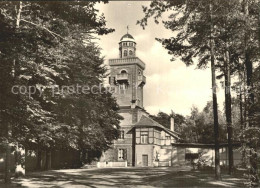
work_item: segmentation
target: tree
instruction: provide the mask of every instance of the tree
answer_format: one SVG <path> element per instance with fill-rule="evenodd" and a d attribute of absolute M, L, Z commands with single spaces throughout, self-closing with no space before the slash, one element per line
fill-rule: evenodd
<path fill-rule="evenodd" d="M 172 112 L 173 113 L 169 115 L 169 114 L 163 112 L 159 112 L 156 116 L 151 115 L 151 118 L 159 123 L 165 127 L 169 129 L 171 128 L 171 117 L 174 118 L 174 127 L 175 131 L 180 133 L 182 129 L 182 126 L 185 121 L 185 117 L 184 116 L 180 114 L 176 114 Z"/>
<path fill-rule="evenodd" d="M 219 133 L 217 101 L 215 75 L 215 61 L 216 55 L 215 44 L 215 40 L 219 34 L 216 28 L 219 23 L 217 18 L 216 12 L 218 9 L 218 1 L 209 2 L 201 1 L 195 1 L 191 0 L 186 2 L 178 1 L 168 2 L 154 1 L 151 3 L 150 8 L 144 7 L 143 9 L 145 16 L 142 20 L 137 22 L 143 27 L 147 25 L 147 19 L 153 16 L 157 23 L 163 12 L 174 10 L 170 17 L 172 20 L 163 22 L 166 28 L 174 32 L 177 31 L 178 33 L 176 37 L 172 37 L 169 39 L 156 39 L 168 50 L 171 55 L 181 56 L 183 61 L 188 65 L 193 64 L 195 57 L 200 57 L 198 67 L 205 67 L 209 61 L 211 62 L 212 82 L 212 91 L 214 115 L 215 147 L 215 161 L 216 179 L 220 179 L 219 150 Z"/>
<path fill-rule="evenodd" d="M 248 110 L 248 124 L 251 130 L 252 129 L 257 129 L 256 125 L 253 120 L 254 112 L 251 107 L 254 106 L 255 100 L 255 96 L 253 91 L 253 87 L 254 87 L 252 78 L 253 76 L 253 60 L 255 57 L 255 55 L 259 55 L 259 51 L 260 47 L 256 48 L 255 47 L 255 43 L 252 43 L 250 40 L 258 35 L 249 35 L 249 33 L 252 29 L 252 24 L 248 21 L 254 19 L 255 15 L 249 14 L 249 10 L 253 10 L 256 8 L 251 5 L 255 6 L 255 2 L 249 2 L 248 0 L 244 0 L 243 3 L 243 10 L 245 21 L 244 25 L 246 26 L 245 30 L 244 41 L 245 39 L 244 50 L 244 62 L 246 70 L 246 81 L 249 95 L 247 100 L 249 109 Z M 253 186 L 258 185 L 259 179 L 257 164 L 257 145 L 258 139 L 254 139 L 251 138 L 253 137 L 249 138 L 250 156 L 250 179 L 252 183 Z M 258 52 L 254 52 L 255 48 L 257 51 Z M 259 14 L 260 13 L 256 14 L 258 16 Z"/>
<path fill-rule="evenodd" d="M 180 133 L 181 134 L 182 142 L 195 143 L 214 144 L 214 130 L 211 128 L 214 126 L 213 109 L 213 105 L 211 101 L 209 101 L 201 112 L 197 107 L 193 106 L 191 109 L 191 113 L 190 115 L 186 117 L 186 120 L 183 126 L 184 127 Z M 219 116 L 219 133 L 220 133 L 219 137 L 219 141 L 223 143 L 226 142 L 225 124 L 224 118 L 221 111 L 218 112 Z"/>
<path fill-rule="evenodd" d="M 243 60 L 247 71 L 247 80 L 250 81 L 252 70 L 252 62 L 256 62 L 259 55 L 259 48 L 256 41 L 259 39 L 257 29 L 252 25 L 258 25 L 257 20 L 259 21 L 259 1 L 240 1 L 232 0 L 227 2 L 216 0 L 208 2 L 188 0 L 189 1 L 171 1 L 167 2 L 157 1 L 153 1 L 149 7 L 143 7 L 145 17 L 137 23 L 144 27 L 147 25 L 147 21 L 149 17 L 154 17 L 156 23 L 159 23 L 158 19 L 162 16 L 163 13 L 172 11 L 167 21 L 162 21 L 166 28 L 174 32 L 174 37 L 167 39 L 157 39 L 169 52 L 172 56 L 180 56 L 187 65 L 193 64 L 196 56 L 199 60 L 197 64 L 199 68 L 207 67 L 207 63 L 211 61 L 213 76 L 214 74 L 214 63 L 217 69 L 223 61 L 225 65 L 221 65 L 226 81 L 226 114 L 229 146 L 230 150 L 230 173 L 232 170 L 232 137 L 231 100 L 231 96 L 228 94 L 231 86 L 230 75 L 241 69 L 240 61 Z M 254 160 L 254 166 L 250 173 L 254 174 L 255 182 L 257 182 L 256 173 L 256 160 Z M 244 103 L 252 104 L 253 95 L 251 91 L 250 97 Z M 242 9 L 247 10 L 249 16 L 244 16 Z M 215 111 L 216 113 L 216 102 L 213 100 Z M 250 121 L 253 119 L 249 112 L 249 120 Z M 246 2 L 249 8 L 243 8 Z M 248 86 L 253 87 L 252 82 Z M 214 75 L 212 79 L 214 86 Z M 249 108 L 247 105 L 245 111 Z M 213 91 L 213 99 L 215 98 Z M 254 148 L 250 146 L 252 150 Z M 256 156 L 252 157 L 256 159 Z"/>
<path fill-rule="evenodd" d="M 93 34 L 108 34 L 114 30 L 106 28 L 104 15 L 98 16 L 98 11 L 94 8 L 95 2 L 81 2 L 77 1 L 69 2 L 1 2 L 0 7 L 0 54 L 1 64 L 0 68 L 1 88 L 1 126 L 5 131 L 1 139 L 6 146 L 6 182 L 10 182 L 10 144 L 14 142 L 16 146 L 46 151 L 48 160 L 51 148 L 71 148 L 81 150 L 88 149 L 93 151 L 93 144 L 98 154 L 108 148 L 113 139 L 117 138 L 120 117 L 117 113 L 118 107 L 110 93 L 103 93 L 83 95 L 74 94 L 69 95 L 60 90 L 54 92 L 53 88 L 71 84 L 87 84 L 91 86 L 100 84 L 102 79 L 105 75 L 106 69 L 102 66 L 103 60 L 100 56 L 100 49 L 92 42 Z M 32 93 L 11 92 L 14 85 L 34 89 Z M 58 110 L 66 106 L 72 111 L 72 115 Z M 79 148 L 81 142 L 85 144 Z M 67 141 L 69 136 L 71 140 Z M 88 148 L 91 144 L 92 148 Z"/>

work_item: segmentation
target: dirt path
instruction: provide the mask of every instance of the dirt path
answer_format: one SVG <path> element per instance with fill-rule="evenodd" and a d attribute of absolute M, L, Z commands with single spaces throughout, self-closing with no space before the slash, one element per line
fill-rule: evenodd
<path fill-rule="evenodd" d="M 206 171 L 196 171 L 189 168 L 168 168 L 116 168 L 94 169 L 78 169 L 56 170 L 44 172 L 38 172 L 30 173 L 24 178 L 13 181 L 17 187 L 29 188 L 50 187 L 74 188 L 89 187 L 93 188 L 98 187 L 143 187 L 147 188 L 152 187 L 245 187 L 241 174 L 243 173 L 236 174 L 232 177 L 226 175 L 222 175 L 222 181 L 214 181 L 214 170 Z M 10 186 L 5 186 L 0 183 L 0 187 L 15 187 L 14 184 Z"/>

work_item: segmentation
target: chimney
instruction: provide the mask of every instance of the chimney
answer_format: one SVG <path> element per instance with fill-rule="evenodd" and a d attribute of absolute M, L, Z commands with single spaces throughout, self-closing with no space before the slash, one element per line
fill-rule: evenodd
<path fill-rule="evenodd" d="M 171 117 L 171 123 L 170 130 L 173 131 L 174 131 L 174 119 L 175 118 Z"/>

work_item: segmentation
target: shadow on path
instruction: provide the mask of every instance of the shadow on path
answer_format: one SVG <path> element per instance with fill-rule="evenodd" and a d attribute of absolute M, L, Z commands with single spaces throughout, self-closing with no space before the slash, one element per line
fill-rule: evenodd
<path fill-rule="evenodd" d="M 64 188 L 91 187 L 93 188 L 98 187 L 147 187 L 245 187 L 242 177 L 242 173 L 236 174 L 232 177 L 228 175 L 222 175 L 222 181 L 218 181 L 214 180 L 214 171 L 212 170 L 204 171 L 192 170 L 188 167 L 184 168 L 171 167 L 159 168 L 132 168 L 124 168 L 82 169 L 54 170 L 50 171 L 29 173 L 25 178 L 13 180 L 17 187 L 27 188 L 38 187 L 53 187 L 57 188 L 60 187 Z M 4 187 L 14 187 L 14 184 Z"/>

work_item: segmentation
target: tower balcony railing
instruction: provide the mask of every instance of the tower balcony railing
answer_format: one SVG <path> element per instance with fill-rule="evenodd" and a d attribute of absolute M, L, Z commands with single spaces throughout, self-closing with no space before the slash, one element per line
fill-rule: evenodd
<path fill-rule="evenodd" d="M 129 75 L 126 73 L 122 74 L 117 74 L 116 77 L 117 82 L 118 81 L 122 81 L 126 80 L 126 82 L 129 78 Z"/>
<path fill-rule="evenodd" d="M 145 84 L 146 82 L 146 77 L 142 75 L 138 75 L 138 80 L 139 86 L 141 84 Z"/>
<path fill-rule="evenodd" d="M 126 58 L 121 58 L 113 59 L 109 59 L 109 65 L 111 66 L 120 64 L 121 65 L 133 64 L 137 64 L 143 68 L 144 70 L 145 66 L 145 63 L 137 57 L 128 57 Z"/>

